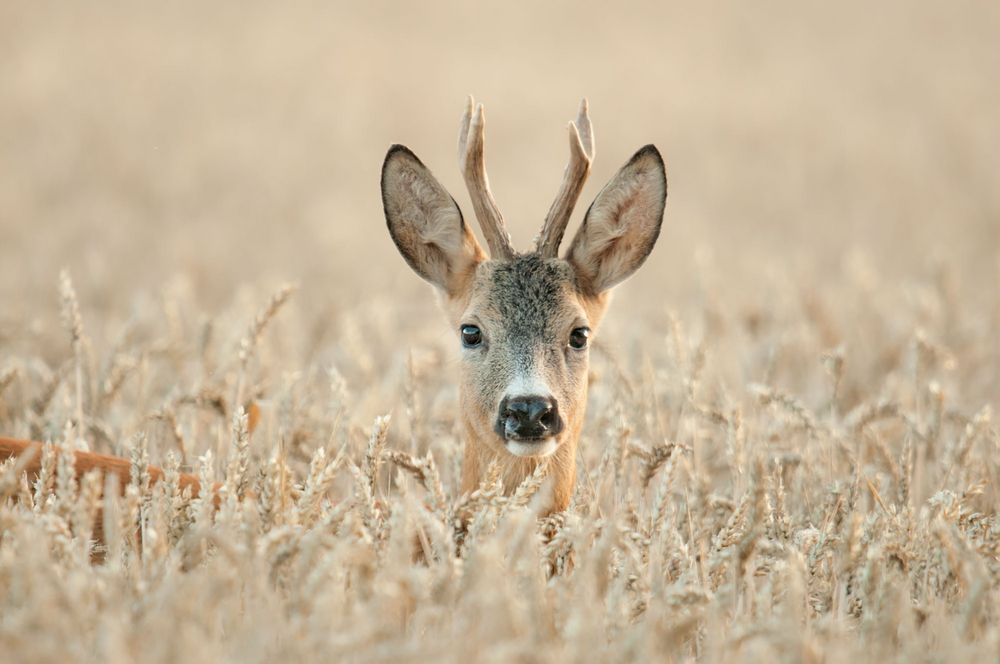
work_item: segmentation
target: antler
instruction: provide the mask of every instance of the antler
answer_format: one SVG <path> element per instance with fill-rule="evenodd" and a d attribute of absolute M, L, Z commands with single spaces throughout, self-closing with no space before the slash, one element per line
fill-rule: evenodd
<path fill-rule="evenodd" d="M 588 112 L 588 103 L 585 97 L 581 102 L 576 122 L 569 122 L 569 137 L 570 157 L 561 187 L 546 217 L 540 234 L 536 241 L 536 249 L 543 257 L 555 257 L 571 215 L 589 173 L 595 154 L 593 130 Z"/>
<path fill-rule="evenodd" d="M 471 94 L 467 101 L 466 108 L 461 125 L 459 140 L 459 163 L 471 198 L 472 204 L 490 250 L 493 259 L 509 259 L 514 257 L 515 252 L 501 214 L 491 193 L 485 167 L 484 142 L 485 115 L 483 105 L 479 104 L 473 113 L 474 102 Z"/>

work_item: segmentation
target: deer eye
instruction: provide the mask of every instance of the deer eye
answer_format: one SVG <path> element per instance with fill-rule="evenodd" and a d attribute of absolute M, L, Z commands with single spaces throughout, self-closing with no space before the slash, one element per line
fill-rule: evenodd
<path fill-rule="evenodd" d="M 585 327 L 580 327 L 572 330 L 569 339 L 569 346 L 574 349 L 581 350 L 587 347 L 590 333 L 590 329 Z"/>
<path fill-rule="evenodd" d="M 463 325 L 461 328 L 461 335 L 463 346 L 467 348 L 474 348 L 480 346 L 482 342 L 482 333 L 479 327 L 472 325 Z"/>

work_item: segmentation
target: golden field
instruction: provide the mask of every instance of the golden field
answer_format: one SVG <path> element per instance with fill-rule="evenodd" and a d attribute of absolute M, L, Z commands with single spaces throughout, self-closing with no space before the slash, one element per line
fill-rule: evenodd
<path fill-rule="evenodd" d="M 981 2 L 537 3 L 510 7 L 427 3 L 66 3 L 5 1 L 0 11 L 0 436 L 52 441 L 166 466 L 168 481 L 150 487 L 139 472 L 121 500 L 48 458 L 35 485 L 0 467 L 0 660 L 14 662 L 528 661 L 889 662 L 989 661 L 1000 648 L 1000 438 L 994 412 L 1000 401 L 1000 7 Z M 588 96 L 597 139 L 597 158 L 580 209 L 640 145 L 655 142 L 667 161 L 669 192 L 663 233 L 649 261 L 618 293 L 591 354 L 591 392 L 576 493 L 569 512 L 538 520 L 543 481 L 504 498 L 489 483 L 471 496 L 458 495 L 462 442 L 456 435 L 458 336 L 444 324 L 430 289 L 408 270 L 386 233 L 377 182 L 386 148 L 401 141 L 418 153 L 472 217 L 455 157 L 459 116 L 470 92 L 486 104 L 490 179 L 517 246 L 527 248 L 554 196 L 566 161 L 565 125 Z M 176 490 L 180 469 L 223 484 L 220 510 Z M 248 435 L 238 406 L 253 403 L 260 422 Z M 96 557 L 90 535 L 97 513 L 107 540 Z"/>

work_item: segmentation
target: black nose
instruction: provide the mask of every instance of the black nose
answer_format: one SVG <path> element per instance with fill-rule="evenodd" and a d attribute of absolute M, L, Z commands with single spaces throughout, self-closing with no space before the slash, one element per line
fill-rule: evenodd
<path fill-rule="evenodd" d="M 549 397 L 528 396 L 522 397 L 505 398 L 500 404 L 498 421 L 496 427 L 497 431 L 503 438 L 518 440 L 538 440 L 556 435 L 561 431 L 562 425 L 555 400 Z"/>

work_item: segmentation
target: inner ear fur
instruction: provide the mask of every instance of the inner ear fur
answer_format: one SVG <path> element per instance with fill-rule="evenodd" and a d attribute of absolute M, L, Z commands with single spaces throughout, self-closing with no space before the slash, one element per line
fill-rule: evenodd
<path fill-rule="evenodd" d="M 589 209 L 566 254 L 566 259 L 572 265 L 585 288 L 593 294 L 598 294 L 613 287 L 633 274 L 648 257 L 660 233 L 667 192 L 667 184 L 664 163 L 658 150 L 652 145 L 647 145 L 636 152 L 596 197 Z"/>
<path fill-rule="evenodd" d="M 478 263 L 487 258 L 464 219 L 457 203 L 413 152 L 401 145 L 393 145 L 386 154 L 381 176 L 382 201 L 389 233 L 402 256 L 417 274 L 449 295 L 457 295 Z"/>

